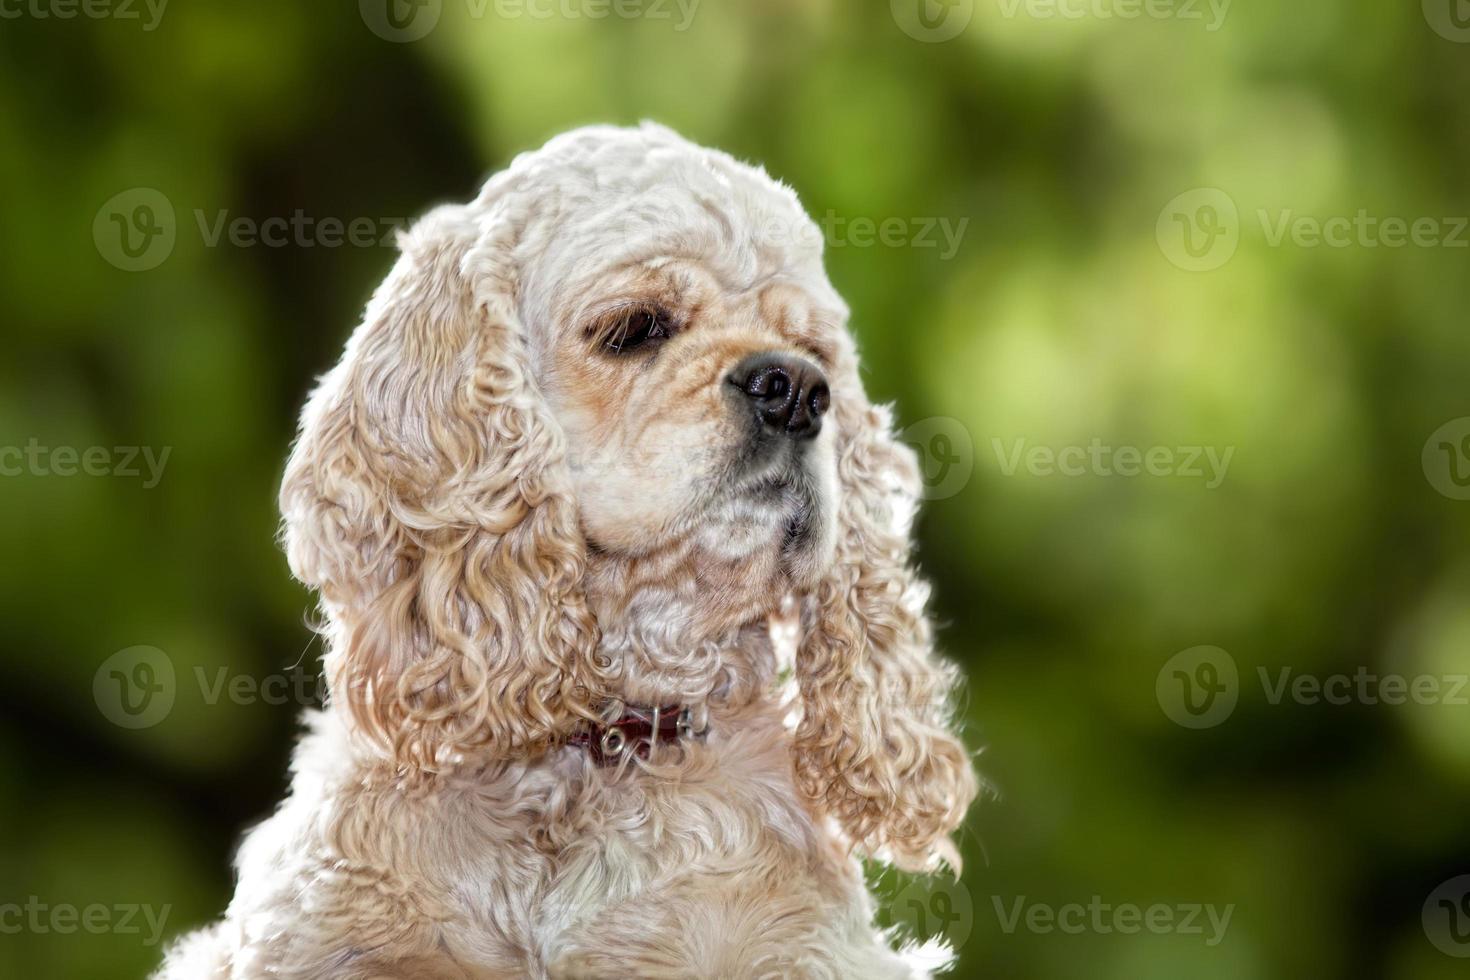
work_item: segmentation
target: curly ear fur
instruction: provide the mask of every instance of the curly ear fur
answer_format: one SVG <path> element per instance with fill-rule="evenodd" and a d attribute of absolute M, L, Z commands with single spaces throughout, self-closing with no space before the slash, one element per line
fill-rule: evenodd
<path fill-rule="evenodd" d="M 471 753 L 511 754 L 540 751 L 584 709 L 581 686 L 596 643 L 596 626 L 581 593 L 585 549 L 566 479 L 561 432 L 549 418 L 526 366 L 525 340 L 515 314 L 505 228 L 491 234 L 468 208 L 444 207 L 431 213 L 400 241 L 402 256 L 375 296 L 337 367 L 324 378 L 306 408 L 280 493 L 285 545 L 293 572 L 302 582 L 319 590 L 327 620 L 327 668 L 333 702 L 344 703 L 356 727 L 404 765 L 430 769 Z"/>
<path fill-rule="evenodd" d="M 976 777 L 967 750 L 951 732 L 949 697 L 958 680 L 957 668 L 934 655 L 930 627 L 924 612 L 929 589 L 909 564 L 909 534 L 920 485 L 914 452 L 892 438 L 889 412 L 868 404 L 850 356 L 841 373 L 844 391 L 834 394 L 840 496 L 837 550 L 831 574 L 814 590 L 795 667 L 804 711 L 796 735 L 796 774 L 803 792 L 838 820 L 857 848 L 870 856 L 888 857 L 907 870 L 931 870 L 937 857 L 959 869 L 958 852 L 949 839 L 978 791 Z"/>

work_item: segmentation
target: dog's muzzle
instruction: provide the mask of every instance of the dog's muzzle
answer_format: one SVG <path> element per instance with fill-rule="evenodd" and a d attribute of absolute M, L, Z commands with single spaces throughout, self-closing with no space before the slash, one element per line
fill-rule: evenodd
<path fill-rule="evenodd" d="M 704 736 L 708 727 L 707 709 L 703 703 L 696 706 L 640 706 L 616 702 L 602 714 L 608 721 L 584 726 L 569 737 L 568 744 L 584 748 L 598 765 L 617 764 L 629 756 L 647 760 L 658 744 L 693 741 Z"/>

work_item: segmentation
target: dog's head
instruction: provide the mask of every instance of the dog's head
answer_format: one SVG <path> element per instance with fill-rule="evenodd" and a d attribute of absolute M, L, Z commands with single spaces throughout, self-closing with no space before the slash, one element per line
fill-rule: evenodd
<path fill-rule="evenodd" d="M 888 415 L 866 401 L 843 305 L 821 269 L 821 237 L 790 192 L 760 171 L 648 125 L 578 130 L 518 158 L 470 204 L 436 209 L 403 237 L 402 256 L 306 409 L 281 493 L 286 545 L 294 573 L 323 596 L 333 697 L 346 704 L 356 727 L 407 766 L 434 768 L 465 758 L 535 754 L 566 733 L 603 693 L 619 691 L 618 649 L 632 636 L 673 647 L 715 639 L 764 621 L 789 594 L 800 599 L 806 628 L 796 663 L 803 708 L 795 761 L 801 788 L 838 818 L 859 845 L 914 865 L 938 851 L 975 792 L 968 757 L 946 728 L 951 671 L 930 655 L 924 587 L 908 568 L 908 533 L 919 482 L 912 454 L 890 436 Z"/>

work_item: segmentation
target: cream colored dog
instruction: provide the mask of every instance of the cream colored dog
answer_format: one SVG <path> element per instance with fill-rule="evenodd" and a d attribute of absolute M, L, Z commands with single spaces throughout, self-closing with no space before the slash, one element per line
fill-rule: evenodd
<path fill-rule="evenodd" d="M 241 846 L 238 889 L 223 922 L 180 941 L 160 974 L 170 980 L 273 978 L 898 978 L 924 975 L 947 957 L 932 946 L 895 953 L 877 927 L 856 855 L 922 871 L 959 862 L 949 838 L 977 791 L 970 758 L 949 727 L 954 670 L 932 655 L 925 586 L 910 567 L 908 533 L 919 486 L 913 454 L 892 438 L 888 412 L 867 402 L 843 303 L 823 273 L 820 236 L 790 191 L 753 168 L 647 125 L 576 130 L 518 158 L 469 205 L 439 207 L 403 236 L 401 257 L 305 410 L 281 492 L 285 544 L 294 574 L 321 593 L 331 701 L 299 743 L 289 798 Z M 771 627 L 785 610 L 794 658 Z"/>

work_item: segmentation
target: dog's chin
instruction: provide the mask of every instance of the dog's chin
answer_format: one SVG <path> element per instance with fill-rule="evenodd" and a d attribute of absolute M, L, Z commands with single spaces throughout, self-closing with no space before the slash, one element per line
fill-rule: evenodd
<path fill-rule="evenodd" d="M 775 568 L 779 571 L 780 587 L 787 589 L 802 589 L 815 584 L 829 561 L 833 537 L 830 517 L 819 496 L 809 482 L 797 474 L 796 478 L 778 477 L 764 481 L 753 491 L 771 516 L 772 546 L 775 550 Z"/>
<path fill-rule="evenodd" d="M 758 621 L 777 611 L 786 595 L 812 592 L 830 568 L 836 533 L 833 507 L 811 483 L 776 478 L 730 487 L 701 509 L 680 517 L 666 536 L 649 535 L 649 545 L 636 554 L 603 546 L 589 535 L 587 594 L 605 632 L 614 624 L 636 621 L 657 621 L 664 635 L 682 638 L 719 636 Z"/>

